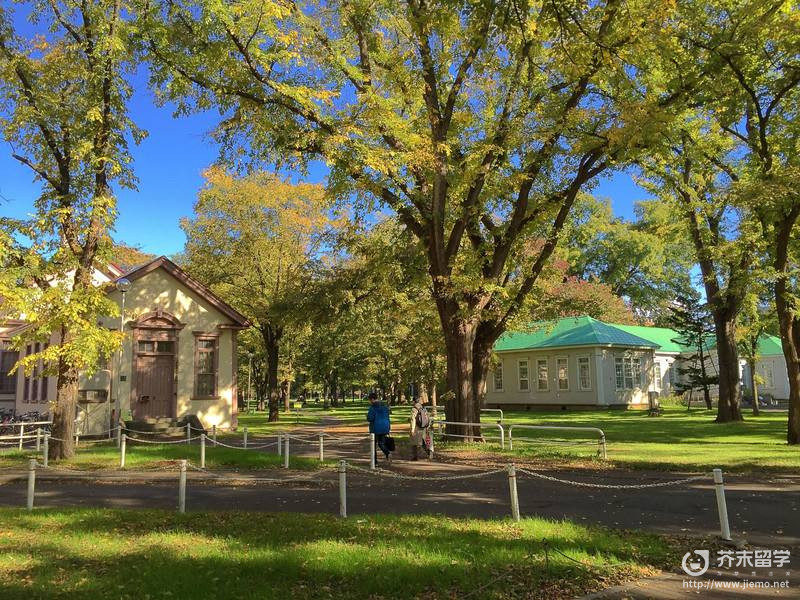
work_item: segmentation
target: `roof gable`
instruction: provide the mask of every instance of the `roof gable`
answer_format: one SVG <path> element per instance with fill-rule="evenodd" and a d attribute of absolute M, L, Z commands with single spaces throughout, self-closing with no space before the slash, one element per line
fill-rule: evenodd
<path fill-rule="evenodd" d="M 529 332 L 510 332 L 499 339 L 495 346 L 495 351 L 504 351 L 583 346 L 611 346 L 657 348 L 657 344 L 623 330 L 616 326 L 585 316 L 564 318 L 557 321 L 540 322 L 533 325 L 533 330 Z"/>
<path fill-rule="evenodd" d="M 118 280 L 123 278 L 134 281 L 160 268 L 201 297 L 234 322 L 238 326 L 243 328 L 249 326 L 247 318 L 237 311 L 211 291 L 208 287 L 193 278 L 176 264 L 163 255 L 131 271 L 122 277 L 116 278 Z"/>

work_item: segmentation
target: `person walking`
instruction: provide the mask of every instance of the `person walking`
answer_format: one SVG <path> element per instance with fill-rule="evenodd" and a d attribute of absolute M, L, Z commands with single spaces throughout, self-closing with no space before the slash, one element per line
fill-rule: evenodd
<path fill-rule="evenodd" d="M 422 447 L 428 459 L 431 459 L 431 451 L 426 440 L 428 439 L 428 429 L 431 424 L 427 410 L 418 399 L 415 399 L 411 412 L 410 419 L 410 434 L 412 450 L 412 460 L 416 462 L 419 458 L 419 448 Z"/>
<path fill-rule="evenodd" d="M 367 414 L 367 420 L 369 423 L 369 432 L 375 435 L 375 447 L 373 449 L 377 463 L 377 453 L 378 447 L 384 453 L 387 463 L 391 465 L 391 452 L 387 443 L 387 438 L 391 428 L 390 421 L 390 415 L 388 406 L 381 402 L 375 392 L 371 392 L 368 397 L 371 404 Z"/>

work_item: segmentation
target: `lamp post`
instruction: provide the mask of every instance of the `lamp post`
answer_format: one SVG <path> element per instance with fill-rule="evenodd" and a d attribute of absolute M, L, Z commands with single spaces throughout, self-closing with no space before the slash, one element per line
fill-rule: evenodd
<path fill-rule="evenodd" d="M 121 278 L 116 281 L 115 286 L 121 295 L 121 310 L 119 328 L 120 335 L 124 333 L 125 303 L 126 293 L 130 290 L 132 283 L 126 278 Z M 117 388 L 115 399 L 115 421 L 118 423 L 121 417 L 121 402 L 119 390 Z M 123 347 L 121 344 L 118 354 L 118 359 L 117 380 L 121 376 L 122 366 Z"/>

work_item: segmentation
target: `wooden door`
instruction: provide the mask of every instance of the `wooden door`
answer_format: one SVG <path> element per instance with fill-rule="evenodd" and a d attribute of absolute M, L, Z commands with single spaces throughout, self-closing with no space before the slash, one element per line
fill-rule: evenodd
<path fill-rule="evenodd" d="M 175 408 L 174 391 L 174 355 L 141 355 L 137 357 L 137 375 L 136 397 L 133 409 L 133 415 L 135 419 L 142 419 L 152 417 L 173 417 Z"/>

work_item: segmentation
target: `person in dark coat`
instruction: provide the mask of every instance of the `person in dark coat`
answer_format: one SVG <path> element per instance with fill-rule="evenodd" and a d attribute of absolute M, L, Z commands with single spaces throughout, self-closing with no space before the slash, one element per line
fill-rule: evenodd
<path fill-rule="evenodd" d="M 368 397 L 371 404 L 367 414 L 367 420 L 369 423 L 369 432 L 375 435 L 375 446 L 374 450 L 377 463 L 377 450 L 379 447 L 385 456 L 387 463 L 391 464 L 391 453 L 386 443 L 386 438 L 390 432 L 391 426 L 389 409 L 387 405 L 381 402 L 375 392 L 371 392 Z"/>

